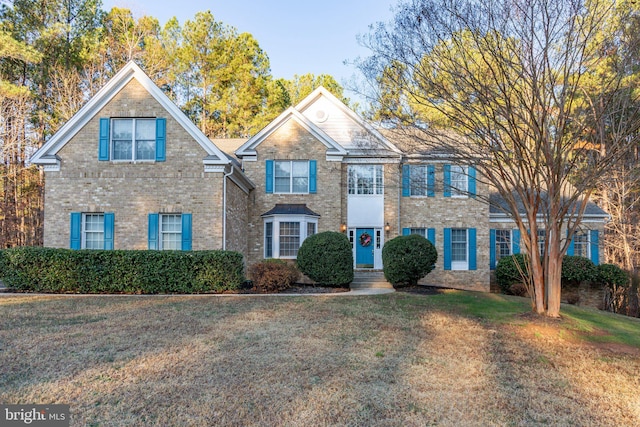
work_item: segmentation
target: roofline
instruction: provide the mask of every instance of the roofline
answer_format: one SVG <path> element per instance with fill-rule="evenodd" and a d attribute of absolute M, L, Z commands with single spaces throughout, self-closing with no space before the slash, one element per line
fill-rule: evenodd
<path fill-rule="evenodd" d="M 209 155 L 218 157 L 216 164 L 225 165 L 231 162 L 218 147 L 213 144 L 177 106 L 162 91 L 135 62 L 130 61 L 120 70 L 68 121 L 39 149 L 32 155 L 30 161 L 35 164 L 43 165 L 52 163 L 46 157 L 53 156 L 92 119 L 132 80 L 136 79 L 153 97 L 199 144 Z"/>
<path fill-rule="evenodd" d="M 301 111 L 305 109 L 315 101 L 318 96 L 323 95 L 331 102 L 340 109 L 352 119 L 376 137 L 380 142 L 389 147 L 390 150 L 402 155 L 402 151 L 399 149 L 370 124 L 357 114 L 323 86 L 317 88 L 295 106 L 296 110 Z"/>
<path fill-rule="evenodd" d="M 270 123 L 236 150 L 235 155 L 240 158 L 247 156 L 256 156 L 255 148 L 269 136 L 291 119 L 295 120 L 304 128 L 325 145 L 332 156 L 343 156 L 347 155 L 347 151 L 339 144 L 323 131 L 293 107 L 289 107 Z"/>

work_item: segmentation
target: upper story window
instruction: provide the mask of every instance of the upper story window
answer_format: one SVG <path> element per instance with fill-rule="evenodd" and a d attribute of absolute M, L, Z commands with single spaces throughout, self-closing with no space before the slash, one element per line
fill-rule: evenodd
<path fill-rule="evenodd" d="M 304 161 L 275 161 L 274 175 L 275 193 L 309 193 L 309 161 Z"/>
<path fill-rule="evenodd" d="M 317 160 L 266 160 L 265 167 L 265 192 L 269 194 L 273 193 L 286 194 L 315 194 L 317 191 Z"/>
<path fill-rule="evenodd" d="M 100 118 L 98 160 L 103 161 L 152 161 L 161 162 L 165 161 L 166 141 L 166 118 Z"/>
<path fill-rule="evenodd" d="M 469 166 L 451 165 L 444 165 L 444 197 L 476 197 L 476 172 L 475 168 Z"/>
<path fill-rule="evenodd" d="M 348 194 L 355 195 L 383 195 L 383 170 L 382 165 L 350 165 L 348 169 Z"/>
<path fill-rule="evenodd" d="M 112 119 L 112 133 L 111 137 L 112 153 L 113 160 L 126 160 L 130 161 L 137 160 L 155 160 L 156 128 L 155 123 L 155 119 Z"/>
<path fill-rule="evenodd" d="M 468 177 L 467 168 L 463 166 L 453 165 L 451 167 L 451 192 L 453 197 L 457 197 L 466 196 L 468 192 Z"/>

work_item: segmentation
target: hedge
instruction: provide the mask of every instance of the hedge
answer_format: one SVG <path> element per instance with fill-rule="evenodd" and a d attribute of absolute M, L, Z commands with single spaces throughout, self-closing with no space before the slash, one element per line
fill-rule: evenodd
<path fill-rule="evenodd" d="M 228 251 L 160 251 L 134 250 L 78 250 L 32 247 L 20 247 L 0 251 L 0 278 L 7 287 L 20 291 L 63 293 L 119 293 L 138 294 L 219 292 L 239 289 L 244 279 L 243 257 L 240 253 Z"/>

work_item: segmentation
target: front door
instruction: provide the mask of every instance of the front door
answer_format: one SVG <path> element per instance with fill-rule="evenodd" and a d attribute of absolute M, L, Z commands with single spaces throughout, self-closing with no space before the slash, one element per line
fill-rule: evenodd
<path fill-rule="evenodd" d="M 356 268 L 374 268 L 374 250 L 375 246 L 374 237 L 374 230 L 369 228 L 358 228 L 356 231 Z"/>

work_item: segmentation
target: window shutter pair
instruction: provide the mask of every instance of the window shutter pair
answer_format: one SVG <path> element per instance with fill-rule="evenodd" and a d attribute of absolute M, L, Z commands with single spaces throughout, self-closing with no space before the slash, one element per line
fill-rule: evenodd
<path fill-rule="evenodd" d="M 110 118 L 100 118 L 99 129 L 99 155 L 98 157 L 99 161 L 106 161 L 110 160 Z M 156 148 L 155 152 L 156 156 L 155 161 L 160 162 L 164 162 L 166 159 L 166 118 L 156 118 Z"/>
<path fill-rule="evenodd" d="M 274 191 L 274 160 L 266 160 L 265 165 L 265 192 L 268 194 L 272 194 Z M 309 194 L 317 194 L 317 160 L 309 160 Z"/>
<path fill-rule="evenodd" d="M 468 233 L 468 239 L 467 243 L 468 249 L 468 270 L 477 270 L 477 247 L 476 228 L 471 228 L 467 229 Z M 451 241 L 451 228 L 444 228 L 444 270 L 451 270 L 452 266 Z"/>
<path fill-rule="evenodd" d="M 159 227 L 159 219 L 160 215 L 157 213 L 150 213 L 148 216 L 148 250 L 159 250 L 159 243 L 158 241 L 160 236 Z M 192 250 L 192 214 L 183 213 L 181 216 L 181 231 L 182 235 L 181 250 Z"/>
<path fill-rule="evenodd" d="M 468 180 L 467 191 L 470 197 L 475 198 L 477 193 L 476 186 L 476 171 L 474 167 L 469 166 L 467 170 Z M 446 164 L 443 166 L 444 174 L 444 197 L 451 197 L 451 165 Z"/>
<path fill-rule="evenodd" d="M 82 214 L 79 212 L 72 212 L 70 220 L 70 249 L 78 250 L 81 249 L 82 227 Z M 114 213 L 104 213 L 104 250 L 113 250 L 114 246 Z"/>
<path fill-rule="evenodd" d="M 409 197 L 411 194 L 411 172 L 410 165 L 406 164 L 402 166 L 402 197 Z M 427 165 L 427 197 L 435 197 L 435 165 Z"/>

